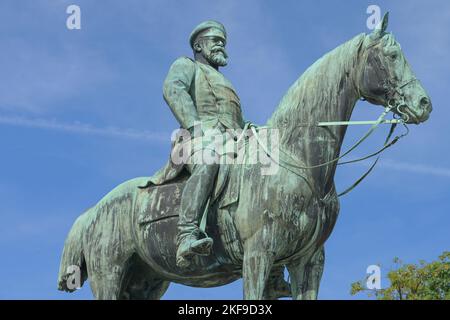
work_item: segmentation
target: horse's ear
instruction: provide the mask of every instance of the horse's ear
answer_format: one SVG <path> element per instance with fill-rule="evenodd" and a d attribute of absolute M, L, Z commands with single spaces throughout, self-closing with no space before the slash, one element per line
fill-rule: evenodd
<path fill-rule="evenodd" d="M 376 38 L 382 37 L 385 33 L 388 25 L 389 16 L 389 12 L 386 12 L 383 17 L 374 30 L 372 35 Z"/>

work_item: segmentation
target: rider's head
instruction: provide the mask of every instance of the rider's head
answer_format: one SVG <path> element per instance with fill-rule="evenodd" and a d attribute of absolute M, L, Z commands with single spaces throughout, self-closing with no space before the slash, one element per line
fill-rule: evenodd
<path fill-rule="evenodd" d="M 216 21 L 209 20 L 201 23 L 193 30 L 190 36 L 190 44 L 194 52 L 195 59 L 206 63 L 216 68 L 226 66 L 228 56 L 225 50 L 226 40 L 226 31 L 223 25 Z"/>

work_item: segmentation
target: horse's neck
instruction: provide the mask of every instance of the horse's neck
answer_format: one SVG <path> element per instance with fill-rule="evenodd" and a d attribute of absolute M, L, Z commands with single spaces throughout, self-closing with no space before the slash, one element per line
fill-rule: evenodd
<path fill-rule="evenodd" d="M 355 78 L 356 72 L 354 67 L 358 60 L 358 49 L 364 36 L 360 35 L 332 51 L 317 61 L 297 80 L 284 97 L 268 124 L 272 127 L 279 128 L 280 146 L 289 153 L 303 165 L 312 166 L 335 159 L 339 154 L 346 130 L 346 126 L 340 126 L 318 127 L 313 124 L 325 121 L 345 121 L 349 120 L 354 107 L 359 97 L 355 84 Z M 317 168 L 310 171 L 313 179 L 327 191 L 331 185 L 336 167 L 336 162 L 334 164 Z"/>

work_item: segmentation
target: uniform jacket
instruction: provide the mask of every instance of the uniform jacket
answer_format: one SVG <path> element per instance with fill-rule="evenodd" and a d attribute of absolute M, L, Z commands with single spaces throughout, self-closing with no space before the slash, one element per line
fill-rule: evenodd
<path fill-rule="evenodd" d="M 166 102 L 177 120 L 180 124 L 181 128 L 188 129 L 192 128 L 196 122 L 201 122 L 203 129 L 211 129 L 219 127 L 227 129 L 242 129 L 244 124 L 239 97 L 236 92 L 230 81 L 225 78 L 222 73 L 209 66 L 186 57 L 180 57 L 172 65 L 164 82 L 163 89 L 163 95 Z M 175 164 L 169 159 L 165 166 L 151 177 L 148 185 L 153 184 L 158 185 L 169 181 L 177 177 L 184 167 L 184 164 Z M 175 140 L 172 144 L 172 152 L 176 151 L 180 146 L 179 141 Z"/>

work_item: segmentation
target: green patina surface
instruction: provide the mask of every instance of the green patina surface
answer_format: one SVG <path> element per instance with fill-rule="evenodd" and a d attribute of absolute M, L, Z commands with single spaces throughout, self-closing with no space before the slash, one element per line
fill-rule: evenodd
<path fill-rule="evenodd" d="M 130 180 L 120 185 L 77 219 L 66 240 L 58 279 L 59 289 L 70 291 L 67 284 L 69 266 L 76 265 L 81 269 L 83 282 L 88 276 L 96 299 L 160 299 L 171 281 L 197 287 L 209 287 L 223 285 L 242 277 L 244 281 L 244 299 L 271 299 L 289 295 L 296 299 L 316 299 L 325 260 L 323 245 L 331 233 L 339 213 L 339 204 L 334 185 L 336 163 L 304 169 L 338 157 L 346 130 L 346 126 L 304 126 L 300 124 L 334 121 L 348 121 L 358 99 L 363 98 L 376 105 L 395 104 L 393 110 L 408 123 L 419 123 L 427 120 L 431 109 L 430 99 L 413 73 L 394 37 L 386 32 L 387 18 L 386 14 L 381 24 L 370 35 L 360 34 L 325 55 L 308 68 L 289 89 L 267 123 L 269 127 L 278 129 L 279 139 L 277 147 L 291 158 L 272 175 L 261 175 L 261 163 L 217 167 L 217 182 L 204 188 L 195 188 L 189 185 L 195 175 L 196 169 L 170 163 L 152 177 L 143 177 Z M 208 43 L 226 45 L 226 31 L 216 23 L 206 22 L 193 31 L 190 41 L 195 59 L 181 58 L 176 60 L 170 70 L 164 86 L 164 95 L 169 106 L 182 127 L 190 130 L 197 120 L 208 127 L 242 128 L 244 124 L 239 99 L 231 83 L 222 76 L 217 67 L 227 59 L 224 50 L 212 64 Z M 189 268 L 177 266 L 177 235 L 180 231 L 179 219 L 188 217 L 182 203 L 187 203 L 199 210 L 198 201 L 206 199 L 212 192 L 215 196 L 209 209 L 206 231 L 213 241 L 212 255 L 193 257 Z M 290 289 L 283 279 L 284 266 L 290 275 Z M 201 214 L 196 213 L 194 219 L 197 224 Z M 198 37 L 206 39 L 203 43 L 197 41 Z M 245 153 L 250 157 L 253 151 Z"/>

